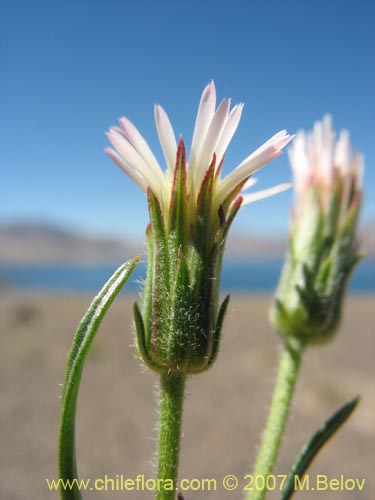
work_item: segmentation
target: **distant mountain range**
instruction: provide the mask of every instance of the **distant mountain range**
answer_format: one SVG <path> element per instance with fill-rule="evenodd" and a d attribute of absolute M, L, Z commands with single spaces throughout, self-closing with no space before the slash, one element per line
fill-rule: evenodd
<path fill-rule="evenodd" d="M 133 243 L 114 238 L 109 238 L 83 235 L 71 230 L 43 224 L 12 224 L 0 226 L 0 262 L 7 263 L 89 263 L 111 263 L 125 260 L 132 256 L 139 254 L 142 250 L 142 242 Z"/>
<path fill-rule="evenodd" d="M 78 232 L 52 225 L 40 224 L 18 224 L 0 225 L 0 263 L 62 263 L 99 264 L 121 262 L 133 256 L 144 252 L 144 243 L 140 241 L 128 241 L 117 238 L 112 238 L 79 234 Z M 227 246 L 227 257 L 244 259 L 259 257 L 274 258 L 281 257 L 284 253 L 286 245 L 285 239 L 235 233 L 229 235 Z M 361 245 L 370 255 L 375 255 L 375 223 L 369 227 L 360 231 Z"/>

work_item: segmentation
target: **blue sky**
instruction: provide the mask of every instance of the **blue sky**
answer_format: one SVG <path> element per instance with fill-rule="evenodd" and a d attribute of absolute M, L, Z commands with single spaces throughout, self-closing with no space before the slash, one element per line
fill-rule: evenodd
<path fill-rule="evenodd" d="M 367 191 L 363 221 L 375 220 L 375 203 L 372 191 L 375 187 L 375 135 L 375 81 L 374 46 L 375 5 L 373 1 L 317 0 L 313 2 L 290 1 L 210 1 L 43 0 L 0 0 L 0 221 L 27 220 L 55 222 L 83 231 L 141 238 L 148 220 L 144 195 L 107 157 L 103 150 L 108 143 L 103 132 L 122 115 L 128 116 L 140 130 L 160 159 L 161 155 L 153 120 L 153 103 L 158 102 L 167 110 L 177 134 L 181 133 L 189 146 L 201 90 L 211 79 L 215 80 L 218 98 L 232 97 L 234 102 L 246 102 L 243 117 L 226 157 L 225 167 L 228 172 L 254 149 L 280 129 L 286 128 L 291 133 L 300 128 L 308 128 L 327 112 L 333 113 L 335 129 L 349 128 L 353 143 L 365 154 Z M 292 192 L 245 207 L 236 219 L 235 228 L 239 231 L 283 234 L 286 230 Z M 292 179 L 286 154 L 257 174 L 259 189 Z"/>

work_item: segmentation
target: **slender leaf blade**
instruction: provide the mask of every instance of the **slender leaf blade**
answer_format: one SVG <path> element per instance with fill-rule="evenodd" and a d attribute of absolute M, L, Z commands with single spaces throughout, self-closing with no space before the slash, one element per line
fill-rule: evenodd
<path fill-rule="evenodd" d="M 62 391 L 62 409 L 59 439 L 59 479 L 70 482 L 71 487 L 64 488 L 60 483 L 60 495 L 63 500 L 78 500 L 82 498 L 77 482 L 78 478 L 76 462 L 75 445 L 75 416 L 80 382 L 86 358 L 96 333 L 109 307 L 128 279 L 139 261 L 139 257 L 134 257 L 121 266 L 113 275 L 95 298 L 81 321 L 76 332 L 69 355 Z"/>
<path fill-rule="evenodd" d="M 281 495 L 280 500 L 289 500 L 295 492 L 295 477 L 297 476 L 301 478 L 320 450 L 333 435 L 346 421 L 350 416 L 356 407 L 359 401 L 360 397 L 355 397 L 336 411 L 311 437 L 307 443 L 302 449 L 289 474 Z"/>

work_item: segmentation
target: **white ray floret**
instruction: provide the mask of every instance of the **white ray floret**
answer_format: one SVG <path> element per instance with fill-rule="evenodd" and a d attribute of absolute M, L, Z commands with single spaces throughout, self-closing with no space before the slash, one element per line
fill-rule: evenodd
<path fill-rule="evenodd" d="M 156 105 L 154 110 L 156 127 L 167 166 L 165 173 L 162 169 L 147 143 L 133 124 L 125 116 L 119 120 L 121 128 L 112 127 L 107 135 L 114 149 L 107 148 L 107 153 L 134 182 L 145 192 L 149 187 L 161 202 L 165 209 L 168 210 L 172 186 L 176 158 L 177 144 L 174 132 L 168 116 L 161 106 Z M 190 198 L 195 200 L 198 195 L 203 178 L 215 155 L 217 168 L 220 163 L 240 121 L 243 104 L 238 104 L 230 111 L 231 99 L 224 99 L 216 110 L 216 92 L 214 81 L 207 85 L 202 94 L 197 114 L 191 147 L 187 163 L 187 184 Z M 226 177 L 216 179 L 214 198 L 216 205 L 221 204 L 230 193 L 257 170 L 281 154 L 283 148 L 294 138 L 284 130 L 275 135 L 250 155 Z M 282 191 L 290 185 L 283 184 L 260 192 L 244 196 L 244 204 Z"/>
<path fill-rule="evenodd" d="M 167 175 L 170 180 L 173 176 L 173 172 L 175 167 L 176 158 L 177 144 L 174 133 L 173 128 L 167 115 L 163 108 L 159 105 L 155 105 L 154 113 L 155 115 L 155 121 L 160 143 L 167 163 Z"/>
<path fill-rule="evenodd" d="M 331 182 L 335 168 L 344 176 L 348 176 L 357 172 L 358 165 L 362 165 L 363 161 L 361 153 L 353 153 L 350 144 L 350 138 L 347 130 L 341 131 L 338 139 L 335 143 L 335 133 L 332 128 L 332 119 L 330 115 L 326 115 L 321 122 L 317 122 L 313 128 L 313 132 L 307 134 L 304 130 L 298 131 L 295 139 L 289 151 L 289 155 L 296 182 L 303 184 L 310 181 L 311 175 L 318 175 L 327 183 Z"/>
<path fill-rule="evenodd" d="M 363 156 L 359 153 L 354 153 L 351 148 L 349 132 L 345 130 L 341 131 L 336 142 L 335 133 L 332 126 L 332 119 L 330 115 L 326 115 L 321 122 L 316 122 L 311 133 L 307 133 L 302 130 L 298 132 L 294 141 L 288 152 L 293 172 L 295 187 L 297 197 L 302 203 L 306 191 L 310 188 L 312 183 L 319 186 L 319 190 L 323 202 L 327 204 L 331 193 L 334 177 L 337 173 L 342 178 L 344 191 L 342 197 L 349 198 L 353 183 L 356 190 L 362 190 L 363 162 Z M 345 201 L 342 206 L 346 207 Z"/>
<path fill-rule="evenodd" d="M 283 183 L 270 188 L 263 190 L 258 191 L 254 193 L 248 194 L 244 194 L 243 197 L 243 205 L 246 204 L 261 200 L 280 193 L 291 188 L 292 184 L 290 183 Z"/>

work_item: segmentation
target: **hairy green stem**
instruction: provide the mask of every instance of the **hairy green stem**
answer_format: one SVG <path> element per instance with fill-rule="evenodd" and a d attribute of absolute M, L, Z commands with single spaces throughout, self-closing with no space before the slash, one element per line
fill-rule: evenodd
<path fill-rule="evenodd" d="M 159 429 L 158 479 L 158 492 L 156 496 L 156 500 L 174 500 L 176 492 L 176 486 L 178 470 L 183 404 L 186 375 L 182 373 L 170 372 L 161 374 L 160 385 Z"/>
<path fill-rule="evenodd" d="M 267 492 L 267 477 L 273 473 L 289 412 L 299 370 L 302 353 L 304 348 L 304 344 L 296 341 L 293 345 L 286 345 L 281 357 L 279 367 L 275 388 L 260 448 L 253 473 L 255 489 L 249 492 L 248 500 L 263 500 Z"/>

